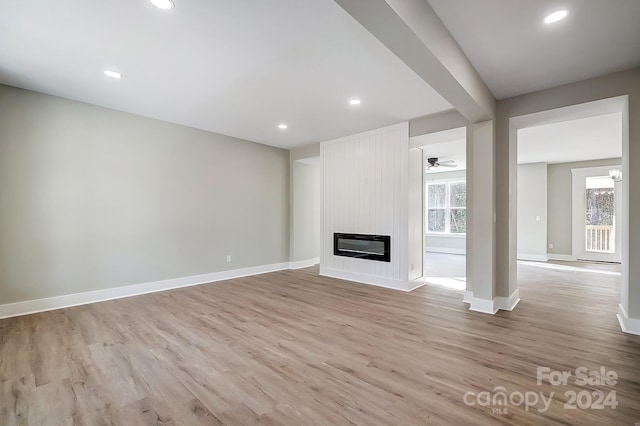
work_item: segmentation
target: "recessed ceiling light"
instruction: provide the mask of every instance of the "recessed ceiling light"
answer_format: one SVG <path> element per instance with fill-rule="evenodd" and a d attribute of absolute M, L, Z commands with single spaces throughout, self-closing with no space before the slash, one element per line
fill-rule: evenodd
<path fill-rule="evenodd" d="M 548 24 L 554 23 L 560 21 L 565 18 L 568 14 L 568 10 L 558 10 L 548 15 L 544 20 L 545 23 Z"/>
<path fill-rule="evenodd" d="M 283 123 L 282 123 L 278 125 L 278 128 L 281 129 L 287 129 L 288 127 L 288 125 Z"/>
<path fill-rule="evenodd" d="M 352 99 L 349 101 L 350 105 L 359 105 L 361 102 L 361 100 L 359 99 Z"/>
<path fill-rule="evenodd" d="M 118 79 L 122 78 L 122 74 L 118 72 L 111 70 L 105 70 L 104 73 L 106 76 L 114 79 Z"/>
<path fill-rule="evenodd" d="M 174 7 L 174 3 L 170 0 L 150 0 L 152 4 L 156 7 L 160 9 L 173 9 Z"/>

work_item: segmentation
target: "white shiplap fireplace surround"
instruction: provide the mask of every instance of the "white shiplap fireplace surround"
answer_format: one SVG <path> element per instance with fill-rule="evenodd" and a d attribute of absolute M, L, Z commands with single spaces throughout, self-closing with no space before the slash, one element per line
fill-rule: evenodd
<path fill-rule="evenodd" d="M 321 143 L 322 195 L 321 255 L 320 274 L 327 276 L 406 291 L 416 288 L 423 284 L 422 209 L 422 181 L 423 166 L 422 149 L 409 149 L 409 126 L 404 123 Z M 365 259 L 337 256 L 333 255 L 333 243 L 334 233 L 385 235 L 391 236 L 391 261 L 387 262 Z"/>

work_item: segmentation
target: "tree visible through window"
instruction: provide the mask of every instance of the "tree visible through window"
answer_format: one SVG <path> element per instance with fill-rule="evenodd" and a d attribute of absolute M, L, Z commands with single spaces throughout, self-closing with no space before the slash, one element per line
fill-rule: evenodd
<path fill-rule="evenodd" d="M 428 213 L 427 217 L 428 227 L 428 231 L 433 232 L 445 232 L 446 226 L 446 200 L 447 184 L 430 184 L 428 187 Z"/>
<path fill-rule="evenodd" d="M 614 188 L 590 188 L 586 190 L 586 225 L 605 226 L 613 226 L 614 224 L 615 211 L 614 202 Z"/>
<path fill-rule="evenodd" d="M 466 182 L 444 182 L 442 183 L 431 183 L 427 185 L 427 232 L 462 234 L 466 233 Z"/>

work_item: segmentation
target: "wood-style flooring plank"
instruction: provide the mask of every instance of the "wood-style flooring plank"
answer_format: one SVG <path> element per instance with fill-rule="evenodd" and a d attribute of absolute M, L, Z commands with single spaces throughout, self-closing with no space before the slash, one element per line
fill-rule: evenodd
<path fill-rule="evenodd" d="M 460 291 L 428 285 L 409 294 L 317 276 L 317 268 L 272 273 L 25 316 L 0 321 L 0 425 L 52 424 L 121 425 L 223 425 L 342 425 L 502 424 L 507 425 L 569 424 L 589 425 L 632 424 L 640 421 L 640 337 L 621 333 L 615 315 L 619 298 L 619 266 L 523 262 L 519 268 L 521 302 L 513 312 L 500 312 L 493 316 L 468 311 Z M 465 392 L 491 392 L 500 385 L 510 392 L 532 391 L 555 395 L 547 413 L 512 405 L 500 414 L 487 407 L 465 405 Z M 574 371 L 579 365 L 594 369 L 604 366 L 620 375 L 616 386 L 536 385 L 536 367 Z M 614 410 L 567 410 L 565 391 L 616 391 L 619 406 Z M 440 261 L 452 263 L 443 270 L 453 271 L 460 267 L 460 258 L 442 256 Z"/>

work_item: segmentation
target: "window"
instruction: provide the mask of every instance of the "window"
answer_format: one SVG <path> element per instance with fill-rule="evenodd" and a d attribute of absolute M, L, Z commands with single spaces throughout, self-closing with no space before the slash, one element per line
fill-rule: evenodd
<path fill-rule="evenodd" d="M 462 234 L 466 233 L 466 182 L 440 182 L 427 184 L 427 221 L 426 232 L 441 233 Z"/>

